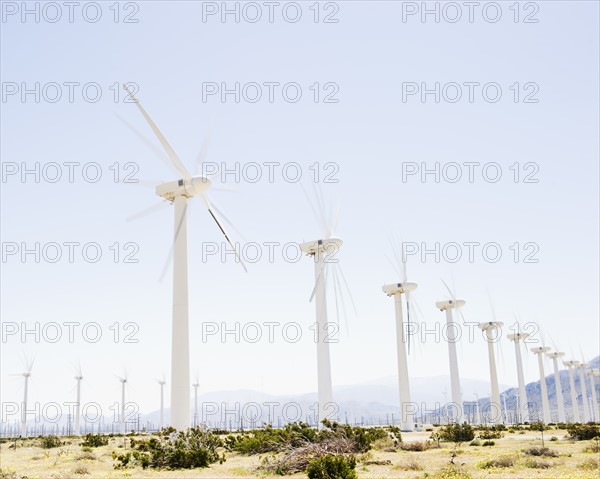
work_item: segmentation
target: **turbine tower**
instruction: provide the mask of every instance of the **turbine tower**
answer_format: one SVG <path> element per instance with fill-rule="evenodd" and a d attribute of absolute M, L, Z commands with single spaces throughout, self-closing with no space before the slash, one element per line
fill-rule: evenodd
<path fill-rule="evenodd" d="M 27 427 L 26 418 L 27 414 L 28 394 L 28 385 L 29 379 L 31 375 L 31 365 L 27 371 L 21 374 L 24 379 L 24 393 L 22 405 L 21 434 L 23 438 L 27 437 Z"/>
<path fill-rule="evenodd" d="M 579 375 L 581 392 L 582 397 L 583 409 L 584 422 L 591 422 L 590 412 L 587 395 L 587 391 L 585 375 L 585 370 L 589 365 L 586 363 L 580 363 L 576 366 L 579 371 Z"/>
<path fill-rule="evenodd" d="M 81 368 L 79 366 L 77 374 L 74 378 L 76 381 L 76 396 L 74 424 L 74 436 L 81 436 L 80 429 L 80 418 L 81 412 L 80 414 L 81 402 L 81 382 L 83 378 Z"/>
<path fill-rule="evenodd" d="M 563 352 L 554 352 L 546 354 L 553 360 L 554 373 L 556 393 L 558 409 L 559 422 L 564 423 L 566 422 L 566 417 L 565 413 L 564 400 L 562 392 L 562 388 L 560 376 L 560 372 L 558 363 L 558 359 L 564 356 L 566 354 Z"/>
<path fill-rule="evenodd" d="M 121 404 L 119 422 L 119 430 L 120 434 L 124 435 L 126 427 L 125 420 L 125 386 L 127 382 L 127 377 L 118 377 L 119 381 L 121 384 Z"/>
<path fill-rule="evenodd" d="M 329 237 L 329 238 L 306 242 L 299 245 L 302 251 L 313 258 L 315 269 L 315 286 L 311 299 L 315 298 L 317 326 L 317 358 L 318 380 L 318 414 L 317 423 L 321 427 L 321 421 L 326 418 L 331 407 L 333 399 L 330 356 L 329 343 L 327 339 L 327 329 L 326 274 L 327 259 L 338 251 L 343 242 L 340 238 Z"/>
<path fill-rule="evenodd" d="M 479 406 L 479 396 L 477 392 L 475 392 L 474 395 L 476 399 L 475 406 L 475 423 L 476 425 L 480 425 L 481 423 L 481 418 Z"/>
<path fill-rule="evenodd" d="M 600 376 L 600 369 L 592 369 L 587 372 L 590 379 L 591 394 L 592 398 L 593 408 L 593 420 L 596 422 L 600 422 L 600 409 L 596 395 L 595 378 Z"/>
<path fill-rule="evenodd" d="M 451 300 L 439 301 L 435 303 L 436 307 L 441 311 L 445 311 L 447 327 L 447 337 L 449 358 L 451 389 L 451 397 L 453 406 L 458 408 L 458 411 L 454 411 L 454 408 L 451 408 L 450 417 L 451 422 L 455 422 L 460 423 L 463 411 L 462 398 L 460 384 L 456 346 L 456 327 L 453 318 L 453 310 L 461 308 L 466 304 L 464 300 L 456 299 L 454 294 L 446 284 L 444 283 L 452 298 Z"/>
<path fill-rule="evenodd" d="M 529 337 L 529 333 L 525 333 L 517 332 L 519 333 L 510 334 L 506 337 L 515 343 L 515 348 L 519 394 L 519 421 L 522 423 L 530 421 L 528 403 L 523 371 L 523 366 L 520 345 L 520 341 L 524 341 Z"/>
<path fill-rule="evenodd" d="M 485 331 L 488 348 L 488 355 L 490 372 L 491 392 L 491 401 L 490 406 L 491 422 L 494 424 L 498 424 L 503 422 L 502 415 L 502 407 L 500 401 L 500 396 L 494 350 L 494 344 L 495 342 L 493 332 L 495 329 L 499 329 L 503 326 L 503 322 L 491 322 L 479 323 L 479 328 Z"/>
<path fill-rule="evenodd" d="M 129 89 L 124 86 L 158 139 L 166 152 L 171 164 L 180 176 L 180 179 L 158 185 L 156 189 L 156 194 L 174 205 L 173 283 L 172 337 L 171 342 L 171 426 L 178 430 L 190 428 L 190 377 L 189 344 L 188 289 L 187 230 L 187 213 L 188 199 L 198 197 L 217 225 L 236 255 L 237 259 L 246 271 L 246 267 L 233 243 L 216 215 L 215 211 L 227 221 L 223 214 L 209 200 L 206 194 L 211 185 L 210 179 L 202 176 L 192 176 L 162 133 Z M 203 148 L 203 152 L 198 158 L 198 164 L 202 163 L 207 148 Z"/>
<path fill-rule="evenodd" d="M 164 387 L 166 383 L 166 382 L 164 378 L 160 380 L 158 380 L 158 384 L 160 385 L 160 414 L 159 431 L 163 429 L 164 425 Z"/>
<path fill-rule="evenodd" d="M 569 361 L 564 361 L 563 364 L 568 367 L 569 375 L 569 381 L 571 398 L 572 410 L 573 415 L 572 422 L 577 423 L 581 422 L 576 390 L 575 385 L 573 368 L 576 368 L 580 362 L 573 360 Z"/>
<path fill-rule="evenodd" d="M 198 377 L 196 374 L 196 379 L 194 384 L 192 384 L 192 385 L 194 389 L 194 412 L 193 423 L 193 427 L 197 427 L 198 425 L 198 392 L 199 382 Z"/>
<path fill-rule="evenodd" d="M 414 421 L 412 409 L 410 390 L 406 349 L 406 345 L 408 341 L 404 326 L 402 302 L 402 294 L 407 294 L 407 310 L 408 320 L 410 323 L 410 316 L 409 294 L 417 288 L 417 284 L 406 282 L 406 272 L 402 283 L 389 284 L 382 287 L 383 292 L 389 296 L 394 296 L 396 322 L 397 358 L 398 369 L 401 418 L 401 430 L 409 432 L 414 430 Z"/>
<path fill-rule="evenodd" d="M 548 396 L 547 387 L 545 376 L 543 360 L 543 354 L 548 352 L 551 349 L 548 347 L 536 347 L 531 349 L 531 351 L 538 356 L 538 362 L 540 377 L 541 394 L 542 398 L 542 404 L 543 422 L 547 424 L 552 422 L 550 412 Z"/>

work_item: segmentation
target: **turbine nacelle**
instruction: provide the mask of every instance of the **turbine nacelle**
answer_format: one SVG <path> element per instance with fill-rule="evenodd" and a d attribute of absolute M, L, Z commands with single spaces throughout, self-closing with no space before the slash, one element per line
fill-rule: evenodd
<path fill-rule="evenodd" d="M 585 369 L 585 368 L 589 367 L 589 363 L 578 363 L 577 368 Z"/>
<path fill-rule="evenodd" d="M 518 341 L 527 339 L 530 335 L 530 333 L 526 333 L 524 332 L 522 333 L 518 333 L 508 334 L 507 337 L 508 340 L 518 342 Z"/>
<path fill-rule="evenodd" d="M 547 353 L 547 356 L 552 359 L 557 359 L 562 357 L 566 355 L 565 354 L 564 352 L 551 352 Z"/>
<path fill-rule="evenodd" d="M 568 361 L 563 361 L 563 364 L 568 367 L 578 367 L 580 363 L 578 362 L 580 361 L 570 360 Z"/>
<path fill-rule="evenodd" d="M 463 300 L 458 299 L 454 300 L 449 300 L 439 301 L 435 303 L 436 307 L 442 311 L 444 311 L 450 309 L 458 309 L 464 306 L 467 303 Z"/>
<path fill-rule="evenodd" d="M 503 327 L 504 323 L 502 322 L 498 322 L 492 321 L 494 322 L 483 322 L 478 324 L 478 327 L 484 331 L 496 329 Z"/>
<path fill-rule="evenodd" d="M 536 354 L 542 354 L 548 352 L 552 348 L 548 347 L 534 347 L 536 348 L 531 348 L 531 352 L 535 353 Z"/>
<path fill-rule="evenodd" d="M 384 285 L 382 288 L 382 291 L 389 296 L 397 294 L 409 293 L 417 289 L 417 284 L 410 282 L 406 282 L 404 283 L 397 283 Z"/>
<path fill-rule="evenodd" d="M 182 196 L 188 198 L 205 194 L 211 186 L 211 181 L 206 177 L 198 176 L 187 179 L 181 179 L 160 184 L 156 186 L 156 194 L 161 197 L 173 202 L 176 197 Z"/>
<path fill-rule="evenodd" d="M 343 242 L 340 238 L 331 237 L 326 239 L 322 239 L 306 242 L 301 244 L 300 248 L 305 254 L 310 255 L 316 255 L 317 253 L 329 255 L 334 253 L 338 251 L 342 246 Z"/>

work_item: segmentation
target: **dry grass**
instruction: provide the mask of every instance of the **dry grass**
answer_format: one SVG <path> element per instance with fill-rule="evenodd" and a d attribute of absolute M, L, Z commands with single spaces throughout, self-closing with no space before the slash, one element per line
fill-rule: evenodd
<path fill-rule="evenodd" d="M 399 478 L 462 479 L 589 479 L 598 477 L 599 465 L 597 457 L 588 453 L 597 444 L 593 441 L 553 441 L 551 450 L 558 452 L 559 460 L 543 454 L 538 456 L 528 455 L 523 452 L 533 448 L 541 448 L 541 436 L 539 432 L 529 431 L 522 435 L 518 432 L 497 440 L 494 447 L 468 447 L 467 443 L 456 449 L 454 444 L 441 442 L 441 449 L 434 442 L 425 447 L 431 432 L 402 433 L 406 450 L 398 448 L 391 451 L 374 449 L 363 458 L 372 464 L 357 467 L 358 479 L 395 479 Z M 112 450 L 123 451 L 121 438 L 112 438 L 108 445 L 93 449 L 94 460 L 79 446 L 81 439 L 69 438 L 70 444 L 57 448 L 43 449 L 38 446 L 36 441 L 22 441 L 15 450 L 9 448 L 11 441 L 0 445 L 1 479 L 21 479 L 25 476 L 29 479 L 62 479 L 66 478 L 121 479 L 129 478 L 152 479 L 229 479 L 233 478 L 282 479 L 275 474 L 254 472 L 262 460 L 257 456 L 243 456 L 228 452 L 225 464 L 214 464 L 210 468 L 179 471 L 165 471 L 134 469 L 125 471 L 113 469 Z M 479 464 L 506 457 L 515 459 L 510 466 L 481 468 Z M 306 473 L 295 473 L 285 479 L 306 479 Z M 80 466 L 88 470 L 89 474 L 73 472 Z M 563 437 L 562 431 L 552 431 L 556 436 Z M 455 464 L 450 464 L 453 455 Z"/>

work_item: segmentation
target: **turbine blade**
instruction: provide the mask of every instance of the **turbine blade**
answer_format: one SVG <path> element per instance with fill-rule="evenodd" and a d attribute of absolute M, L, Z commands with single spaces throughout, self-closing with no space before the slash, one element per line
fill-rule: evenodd
<path fill-rule="evenodd" d="M 184 210 L 175 232 L 173 242 L 171 245 L 170 250 L 162 270 L 161 274 L 159 278 L 159 282 L 163 283 L 162 282 L 165 276 L 172 261 L 174 253 L 174 246 L 179 236 L 183 222 L 184 218 L 186 218 L 187 214 L 188 202 L 184 206 Z"/>
<path fill-rule="evenodd" d="M 317 290 L 317 288 L 320 283 L 321 282 L 324 275 L 325 268 L 322 268 L 316 281 L 310 296 L 309 301 L 310 303 L 313 300 Z"/>
<path fill-rule="evenodd" d="M 202 201 L 203 201 L 211 216 L 217 225 L 227 241 L 234 251 L 238 260 L 242 266 L 245 271 L 248 272 L 247 268 L 237 249 L 234 244 L 229 237 L 229 236 L 221 223 L 218 219 L 214 212 L 211 204 L 209 200 L 204 194 L 198 197 Z"/>
<path fill-rule="evenodd" d="M 408 355 L 410 355 L 411 349 L 411 337 L 410 330 L 411 332 L 410 323 L 410 293 L 406 292 L 408 293 L 405 293 L 406 298 L 407 322 L 408 328 L 407 341 Z"/>
<path fill-rule="evenodd" d="M 142 106 L 138 99 L 133 94 L 125 84 L 123 86 L 133 100 L 162 145 L 171 161 L 173 165 L 180 173 L 187 180 L 191 179 L 191 175 L 185 166 L 181 161 L 174 150 L 169 143 L 166 138 L 148 114 Z"/>
<path fill-rule="evenodd" d="M 446 288 L 450 295 L 451 299 L 455 302 L 455 298 L 454 294 L 446 282 L 442 279 L 441 280 L 442 282 Z"/>
<path fill-rule="evenodd" d="M 163 208 L 168 205 L 168 202 L 161 200 L 161 201 L 130 216 L 126 220 L 127 222 L 131 222 L 148 215 Z"/>
<path fill-rule="evenodd" d="M 205 177 L 206 173 L 203 166 L 207 156 L 210 145 L 212 141 L 212 126 L 210 126 L 204 138 L 199 152 L 196 159 L 196 172 L 201 175 Z"/>
<path fill-rule="evenodd" d="M 245 241 L 245 239 L 243 235 L 221 210 L 217 206 L 214 202 L 211 202 L 212 207 L 215 211 L 224 221 L 226 223 L 229 225 L 238 237 Z"/>
<path fill-rule="evenodd" d="M 144 143 L 165 165 L 172 169 L 173 165 L 169 159 L 162 150 L 158 148 L 144 135 L 140 132 L 132 125 L 120 116 L 121 115 L 116 114 L 117 118 Z"/>
<path fill-rule="evenodd" d="M 339 263 L 335 263 L 335 265 L 338 269 L 344 285 L 349 296 L 355 315 L 357 314 L 357 311 L 355 303 L 353 297 L 352 293 L 349 287 L 342 269 Z"/>
<path fill-rule="evenodd" d="M 398 270 L 397 265 L 395 265 L 387 255 L 384 255 L 387 260 L 390 264 L 394 270 L 398 275 L 398 277 L 400 277 L 402 276 L 400 271 Z"/>
<path fill-rule="evenodd" d="M 314 204 L 303 185 L 299 181 L 298 185 L 299 184 L 309 204 L 314 215 L 315 219 L 320 226 L 321 231 L 326 230 L 326 226 L 323 224 L 322 219 L 319 214 L 318 209 Z"/>

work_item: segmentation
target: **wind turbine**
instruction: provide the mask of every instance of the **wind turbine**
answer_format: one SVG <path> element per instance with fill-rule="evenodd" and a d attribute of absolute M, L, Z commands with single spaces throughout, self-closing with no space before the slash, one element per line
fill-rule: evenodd
<path fill-rule="evenodd" d="M 564 361 L 563 364 L 568 367 L 569 375 L 569 379 L 571 399 L 572 408 L 573 416 L 573 422 L 577 423 L 581 422 L 576 390 L 575 385 L 573 368 L 576 368 L 579 364 L 579 362 L 574 360 L 570 360 L 568 361 Z"/>
<path fill-rule="evenodd" d="M 399 384 L 399 391 L 401 415 L 400 421 L 401 425 L 401 430 L 409 432 L 414 430 L 414 419 L 412 409 L 406 349 L 407 342 L 410 346 L 410 332 L 406 335 L 403 318 L 402 298 L 402 294 L 406 295 L 407 320 L 410 325 L 410 293 L 417 288 L 417 284 L 408 282 L 407 283 L 406 262 L 402 261 L 402 283 L 387 284 L 382 287 L 383 292 L 389 296 L 394 296 L 396 322 L 397 356 Z M 399 260 L 397 254 L 395 259 Z"/>
<path fill-rule="evenodd" d="M 581 391 L 583 407 L 584 422 L 588 422 L 591 421 L 590 412 L 587 395 L 587 391 L 585 375 L 585 370 L 588 366 L 588 364 L 584 362 L 579 363 L 576 367 L 579 371 L 579 375 Z"/>
<path fill-rule="evenodd" d="M 520 345 L 520 341 L 524 341 L 529 337 L 529 333 L 523 333 L 520 332 L 507 335 L 507 338 L 515 343 L 515 349 L 517 370 L 519 393 L 519 408 L 520 422 L 524 423 L 530 421 L 528 403 L 523 371 L 523 366 Z"/>
<path fill-rule="evenodd" d="M 591 393 L 592 397 L 594 421 L 596 422 L 600 422 L 600 409 L 596 395 L 595 378 L 600 376 L 600 369 L 590 369 L 587 373 L 590 379 Z"/>
<path fill-rule="evenodd" d="M 74 378 L 76 381 L 76 402 L 75 406 L 74 429 L 74 436 L 81 436 L 80 429 L 80 417 L 81 415 L 80 411 L 81 405 L 81 383 L 83 379 L 82 370 L 79 364 L 76 375 Z"/>
<path fill-rule="evenodd" d="M 551 417 L 549 405 L 548 395 L 544 369 L 543 358 L 543 354 L 548 352 L 551 349 L 548 347 L 536 347 L 531 349 L 531 351 L 538 356 L 538 363 L 540 378 L 541 393 L 542 399 L 542 404 L 543 422 L 547 424 L 552 422 Z"/>
<path fill-rule="evenodd" d="M 562 388 L 560 376 L 560 372 L 558 363 L 558 359 L 564 356 L 565 354 L 564 352 L 556 352 L 548 353 L 547 356 L 553 360 L 554 373 L 556 394 L 557 398 L 558 410 L 559 422 L 566 423 L 566 417 L 564 404 L 564 400 L 562 392 Z"/>
<path fill-rule="evenodd" d="M 336 296 L 336 307 L 338 302 L 337 297 L 338 287 L 341 292 L 341 285 L 337 272 L 339 272 L 349 293 L 347 282 L 337 262 L 336 254 L 344 243 L 341 239 L 334 236 L 334 231 L 337 225 L 337 215 L 327 220 L 323 198 L 317 194 L 317 210 L 307 196 L 314 213 L 321 222 L 324 238 L 302 243 L 300 247 L 301 251 L 313 259 L 314 265 L 315 284 L 310 299 L 315 299 L 317 331 L 316 337 L 317 347 L 318 391 L 318 417 L 317 421 L 318 427 L 322 427 L 321 421 L 327 417 L 333 400 L 329 343 L 327 337 L 328 326 L 326 288 L 329 268 L 331 269 Z"/>
<path fill-rule="evenodd" d="M 480 425 L 481 423 L 481 418 L 479 406 L 479 396 L 477 392 L 475 392 L 474 395 L 476 399 L 475 406 L 475 424 Z"/>
<path fill-rule="evenodd" d="M 128 92 L 163 147 L 172 165 L 180 176 L 180 179 L 165 183 L 156 186 L 156 194 L 174 205 L 173 285 L 173 302 L 171 360 L 171 425 L 178 430 L 190 428 L 190 376 L 189 343 L 188 288 L 187 234 L 187 200 L 196 196 L 203 204 L 233 250 L 242 266 L 246 271 L 245 265 L 224 227 L 217 217 L 215 211 L 227 221 L 225 217 L 207 197 L 207 192 L 211 186 L 211 181 L 203 176 L 192 176 L 162 133 L 125 84 L 124 89 Z M 202 164 L 207 149 L 203 147 L 202 153 L 198 158 L 198 164 Z"/>
<path fill-rule="evenodd" d="M 127 376 L 121 377 L 117 376 L 121 385 L 121 398 L 119 422 L 119 430 L 120 434 L 124 435 L 126 427 L 125 418 L 125 386 L 127 382 Z"/>
<path fill-rule="evenodd" d="M 32 359 L 27 362 L 26 367 L 26 371 L 20 374 L 15 374 L 15 376 L 22 376 L 24 379 L 24 392 L 23 401 L 21 407 L 21 437 L 27 437 L 27 427 L 26 418 L 27 414 L 28 392 L 28 384 L 34 362 L 34 359 Z"/>
<path fill-rule="evenodd" d="M 193 384 L 192 385 L 194 389 L 194 409 L 193 426 L 196 427 L 198 426 L 198 393 L 199 381 L 197 373 L 196 376 L 195 383 Z"/>
<path fill-rule="evenodd" d="M 160 416 L 159 431 L 163 429 L 164 425 L 164 387 L 166 383 L 164 376 L 163 378 L 157 381 L 160 386 Z"/>
<path fill-rule="evenodd" d="M 451 389 L 451 396 L 453 405 L 459 409 L 455 412 L 453 407 L 451 410 L 450 414 L 452 422 L 460 422 L 463 408 L 462 404 L 456 345 L 456 332 L 452 310 L 461 308 L 466 304 L 464 300 L 456 299 L 454 294 L 450 289 L 446 283 L 442 281 L 451 296 L 452 300 L 439 301 L 435 303 L 436 307 L 441 311 L 445 311 L 447 327 L 448 345 L 450 371 Z"/>
<path fill-rule="evenodd" d="M 500 396 L 494 350 L 494 340 L 493 331 L 499 329 L 503 326 L 502 322 L 493 321 L 491 322 L 487 322 L 479 323 L 479 328 L 485 332 L 488 349 L 488 356 L 490 372 L 491 392 L 491 401 L 490 405 L 491 421 L 494 424 L 498 424 L 503 422 L 502 417 L 502 407 L 500 401 Z"/>

